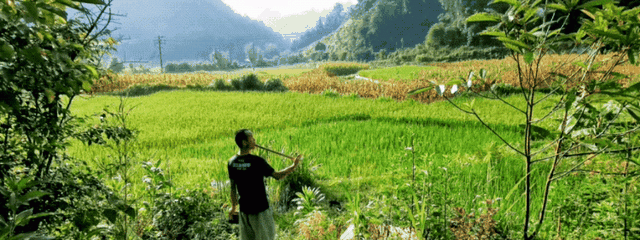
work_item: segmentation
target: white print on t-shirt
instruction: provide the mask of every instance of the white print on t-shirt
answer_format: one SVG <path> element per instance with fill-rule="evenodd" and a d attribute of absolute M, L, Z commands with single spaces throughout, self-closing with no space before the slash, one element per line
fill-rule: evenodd
<path fill-rule="evenodd" d="M 251 163 L 233 163 L 232 166 L 238 170 L 245 170 L 250 167 L 251 167 Z"/>

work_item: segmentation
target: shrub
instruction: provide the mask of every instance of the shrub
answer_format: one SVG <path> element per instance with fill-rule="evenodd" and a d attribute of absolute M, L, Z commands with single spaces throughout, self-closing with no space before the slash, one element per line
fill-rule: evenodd
<path fill-rule="evenodd" d="M 214 89 L 224 91 L 233 89 L 232 88 L 232 86 L 228 85 L 224 79 L 218 79 L 212 84 Z"/>
<path fill-rule="evenodd" d="M 252 74 L 245 75 L 241 77 L 241 82 L 242 90 L 252 90 L 259 91 L 263 90 L 265 84 L 261 82 L 255 74 L 251 73 Z"/>
<path fill-rule="evenodd" d="M 143 96 L 152 94 L 158 92 L 163 91 L 167 91 L 177 89 L 177 87 L 171 86 L 164 84 L 150 85 L 146 84 L 143 84 L 139 85 L 135 85 L 128 88 L 122 91 L 114 92 L 113 95 L 128 96 L 132 97 L 137 96 Z"/>
<path fill-rule="evenodd" d="M 150 233 L 146 233 L 150 239 L 228 239 L 232 236 L 237 234 L 234 229 L 226 222 L 225 212 L 217 210 L 221 207 L 220 203 L 213 200 L 213 198 L 202 191 L 187 191 L 184 196 L 177 197 L 173 197 L 169 194 L 164 194 L 160 197 L 156 198 L 154 206 L 152 210 L 153 218 L 153 229 Z"/>
<path fill-rule="evenodd" d="M 276 79 L 270 79 L 266 82 L 264 86 L 264 90 L 269 91 L 277 91 L 281 92 L 286 91 L 288 90 L 286 86 L 285 87 L 283 83 L 280 79 L 274 78 Z"/>
<path fill-rule="evenodd" d="M 339 64 L 325 64 L 319 67 L 323 70 L 328 74 L 331 76 L 342 76 L 347 75 L 354 74 L 363 69 L 369 69 L 369 65 L 365 64 L 349 63 L 343 63 Z"/>
<path fill-rule="evenodd" d="M 241 79 L 236 78 L 231 80 L 231 85 L 234 90 L 243 90 L 243 87 Z"/>

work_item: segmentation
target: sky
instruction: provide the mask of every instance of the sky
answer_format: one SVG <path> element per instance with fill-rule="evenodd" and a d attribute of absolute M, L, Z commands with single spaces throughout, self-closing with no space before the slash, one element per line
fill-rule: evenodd
<path fill-rule="evenodd" d="M 285 34 L 296 32 L 304 32 L 306 29 L 314 26 L 319 17 L 324 17 L 332 10 L 336 3 L 341 3 L 345 9 L 352 5 L 357 4 L 358 0 L 221 0 L 227 5 L 233 9 L 237 13 L 244 16 L 245 15 L 255 20 L 263 21 L 265 25 L 280 33 Z"/>

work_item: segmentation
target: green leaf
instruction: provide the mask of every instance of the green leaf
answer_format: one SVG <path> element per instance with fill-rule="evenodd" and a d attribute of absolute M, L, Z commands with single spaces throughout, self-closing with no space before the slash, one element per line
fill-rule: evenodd
<path fill-rule="evenodd" d="M 27 177 L 20 179 L 20 181 L 16 183 L 15 188 L 15 192 L 19 192 L 23 190 L 24 189 L 31 187 L 35 185 L 35 182 L 33 181 L 34 177 Z"/>
<path fill-rule="evenodd" d="M 581 9 L 585 8 L 589 8 L 603 5 L 611 3 L 613 3 L 613 0 L 595 0 L 588 2 L 584 4 L 578 6 L 577 8 Z"/>
<path fill-rule="evenodd" d="M 522 53 L 522 50 L 518 47 L 514 45 L 507 43 L 503 43 L 505 46 L 506 47 L 514 51 L 514 52 L 521 53 Z"/>
<path fill-rule="evenodd" d="M 493 15 L 486 13 L 477 13 L 466 19 L 467 23 L 480 22 L 500 22 L 501 20 L 502 19 L 498 16 Z"/>
<path fill-rule="evenodd" d="M 52 13 L 57 15 L 65 19 L 66 21 L 67 17 L 67 12 L 63 10 L 52 6 L 47 4 L 43 4 L 41 3 L 37 5 L 39 6 L 38 7 Z"/>
<path fill-rule="evenodd" d="M 10 238 L 8 239 L 10 240 L 21 240 L 30 239 L 34 239 L 34 238 L 37 233 L 38 232 L 29 232 L 25 233 L 22 233 L 14 236 Z"/>
<path fill-rule="evenodd" d="M 33 208 L 31 208 L 23 211 L 16 215 L 15 219 L 13 220 L 15 221 L 17 226 L 22 226 L 26 225 L 29 221 L 29 218 L 27 218 L 33 214 Z"/>
<path fill-rule="evenodd" d="M 101 5 L 105 5 L 105 3 L 101 0 L 73 0 L 76 2 L 87 3 Z"/>
<path fill-rule="evenodd" d="M 486 69 L 482 68 L 479 72 L 480 72 L 480 77 L 483 79 L 485 79 L 487 76 L 488 71 Z"/>
<path fill-rule="evenodd" d="M 463 81 L 462 81 L 458 79 L 453 79 L 455 80 L 449 80 L 451 81 L 447 82 L 446 86 L 456 85 L 460 85 L 463 84 Z"/>
<path fill-rule="evenodd" d="M 60 4 L 77 10 L 82 12 L 86 12 L 87 10 L 79 5 L 80 4 L 75 3 L 70 0 L 56 0 L 55 2 Z"/>
<path fill-rule="evenodd" d="M 634 65 L 637 65 L 636 53 L 634 49 L 632 48 L 630 48 L 628 52 L 628 54 L 629 62 Z"/>
<path fill-rule="evenodd" d="M 29 16 L 35 20 L 37 20 L 39 17 L 39 12 L 37 7 L 35 3 L 31 1 L 22 1 L 21 3 L 26 9 Z"/>
<path fill-rule="evenodd" d="M 585 71 L 588 67 L 584 62 L 580 61 L 575 61 L 577 62 L 573 62 L 572 64 L 580 67 L 584 69 Z"/>
<path fill-rule="evenodd" d="M 103 214 L 110 222 L 115 224 L 117 216 L 117 211 L 113 209 L 105 209 L 103 212 Z"/>
<path fill-rule="evenodd" d="M 92 84 L 88 81 L 82 81 L 82 86 L 83 90 L 87 91 L 85 92 L 90 92 L 91 90 Z"/>
<path fill-rule="evenodd" d="M 125 212 L 129 217 L 134 218 L 135 218 L 137 214 L 136 210 L 133 207 L 129 206 L 125 209 L 124 213 Z"/>
<path fill-rule="evenodd" d="M 549 8 L 559 10 L 564 12 L 568 12 L 568 11 L 567 7 L 561 4 L 557 4 L 553 3 L 555 4 L 547 4 L 546 6 Z"/>
<path fill-rule="evenodd" d="M 576 90 L 572 90 L 567 94 L 567 98 L 565 102 L 565 109 L 567 112 L 571 108 L 577 97 L 576 94 Z"/>
<path fill-rule="evenodd" d="M 590 31 L 594 33 L 599 35 L 608 37 L 614 39 L 623 41 L 626 40 L 626 37 L 618 33 L 615 33 L 611 31 L 607 31 L 596 29 L 592 29 L 588 31 Z"/>
<path fill-rule="evenodd" d="M 43 196 L 47 195 L 50 193 L 39 191 L 31 191 L 22 196 L 18 197 L 18 200 L 21 202 L 26 203 L 34 199 L 39 198 Z"/>
<path fill-rule="evenodd" d="M 506 37 L 499 37 L 498 40 L 499 40 L 506 44 L 507 43 L 521 48 L 530 49 L 530 46 L 520 41 L 516 40 Z"/>
<path fill-rule="evenodd" d="M 534 59 L 534 53 L 531 51 L 526 51 L 524 55 L 524 59 L 526 63 L 530 65 L 531 64 L 533 63 Z"/>
<path fill-rule="evenodd" d="M 627 110 L 630 116 L 636 120 L 636 122 L 640 122 L 640 117 L 638 113 L 637 113 L 633 110 L 629 108 L 627 108 Z"/>
<path fill-rule="evenodd" d="M 8 61 L 12 59 L 14 57 L 15 53 L 15 51 L 12 45 L 5 42 L 3 41 L 5 40 L 0 40 L 0 59 Z"/>
<path fill-rule="evenodd" d="M 45 95 L 49 103 L 52 103 L 55 99 L 55 94 L 52 90 L 48 89 L 45 89 Z"/>
<path fill-rule="evenodd" d="M 494 31 L 488 31 L 486 32 L 482 32 L 481 35 L 489 36 L 500 37 L 506 37 L 506 34 L 504 32 Z"/>
<path fill-rule="evenodd" d="M 625 89 L 625 92 L 633 92 L 640 91 L 640 82 L 638 82 L 634 84 Z"/>
<path fill-rule="evenodd" d="M 493 4 L 502 3 L 506 3 L 510 5 L 515 7 L 519 7 L 520 6 L 520 2 L 517 0 L 494 0 L 493 3 Z"/>
<path fill-rule="evenodd" d="M 413 90 L 409 92 L 408 91 L 408 95 L 414 95 L 422 93 L 428 91 L 432 90 L 434 87 L 435 86 L 431 86 L 429 87 L 421 88 Z"/>
<path fill-rule="evenodd" d="M 97 78 L 99 76 L 98 73 L 94 67 L 90 65 L 86 64 L 84 64 L 84 67 L 91 72 L 92 76 L 95 78 Z"/>

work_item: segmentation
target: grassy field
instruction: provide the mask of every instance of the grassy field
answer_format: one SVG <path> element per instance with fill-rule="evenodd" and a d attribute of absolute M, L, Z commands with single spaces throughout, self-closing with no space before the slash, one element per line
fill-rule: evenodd
<path fill-rule="evenodd" d="M 96 92 L 120 90 L 137 85 L 162 85 L 178 87 L 178 91 L 156 92 L 125 99 L 127 105 L 133 108 L 128 124 L 139 131 L 134 149 L 135 162 L 162 161 L 178 192 L 193 190 L 210 190 L 212 182 L 218 183 L 227 181 L 226 162 L 238 150 L 233 141 L 233 131 L 242 128 L 253 129 L 259 144 L 291 154 L 300 153 L 305 156 L 305 167 L 328 200 L 337 202 L 344 209 L 336 211 L 327 210 L 328 218 L 312 222 L 330 223 L 338 226 L 338 233 L 351 222 L 365 221 L 368 227 L 387 225 L 428 229 L 436 236 L 452 237 L 451 222 L 471 221 L 461 211 L 484 216 L 478 226 L 490 226 L 503 238 L 519 238 L 525 209 L 523 197 L 524 161 L 474 118 L 459 112 L 432 91 L 408 99 L 407 92 L 433 81 L 442 83 L 481 68 L 490 69 L 489 78 L 516 85 L 515 66 L 502 59 L 416 66 L 371 69 L 367 64 L 335 63 L 295 68 L 246 70 L 228 75 L 212 73 L 149 75 L 125 75 L 97 87 L 105 89 Z M 589 164 L 590 173 L 568 175 L 553 183 L 549 198 L 548 219 L 541 227 L 540 238 L 617 238 L 626 234 L 622 230 L 628 222 L 622 220 L 628 211 L 640 214 L 639 208 L 619 212 L 623 203 L 640 202 L 637 198 L 619 194 L 621 177 L 593 174 L 601 171 L 618 173 L 629 167 L 604 158 Z M 513 145 L 521 147 L 523 140 L 523 115 L 498 102 L 461 95 L 452 100 L 462 105 L 473 102 L 476 110 L 493 129 Z M 256 73 L 261 81 L 274 77 L 281 78 L 290 91 L 285 93 L 217 91 L 196 86 L 206 86 L 214 79 L 236 77 L 250 72 Z M 114 152 L 101 146 L 88 146 L 73 141 L 68 153 L 75 158 L 87 160 L 94 168 L 112 162 Z M 119 96 L 93 95 L 74 99 L 72 111 L 81 116 L 99 113 L 106 105 L 113 109 L 119 104 Z M 281 239 L 302 239 L 311 233 L 298 225 L 301 217 L 278 207 L 277 219 Z M 533 167 L 532 185 L 533 213 L 539 212 L 548 164 L 538 164 Z M 277 207 L 283 200 L 284 185 L 271 180 L 267 183 L 272 203 Z M 259 151 L 259 155 L 265 156 L 275 168 L 280 169 L 290 165 L 288 160 Z M 638 80 L 639 68 L 625 65 L 619 71 L 633 76 L 626 83 Z M 358 81 L 345 76 L 359 70 L 360 74 L 380 81 Z M 134 195 L 145 195 L 145 183 L 133 181 Z M 537 125 L 555 133 L 558 124 L 550 120 Z M 576 158 L 559 165 L 558 171 L 564 171 L 583 159 Z M 142 168 L 132 167 L 133 179 L 141 179 L 146 174 Z M 516 96 L 510 96 L 505 99 L 520 108 L 524 103 Z M 218 190 L 216 197 L 228 202 L 228 189 Z M 544 136 L 533 143 L 534 148 L 540 148 L 545 140 Z M 637 184 L 628 185 L 624 187 L 637 194 Z M 98 124 L 98 116 L 92 116 L 88 124 Z M 553 106 L 541 104 L 538 110 L 548 109 Z M 547 64 L 555 67 L 552 56 Z M 109 184 L 117 184 L 117 180 L 110 179 Z M 486 216 L 495 209 L 495 216 Z M 361 231 L 376 232 L 366 228 Z"/>
<path fill-rule="evenodd" d="M 135 148 L 136 162 L 163 160 L 164 169 L 168 170 L 178 189 L 208 189 L 212 181 L 223 182 L 227 179 L 226 162 L 237 150 L 232 137 L 234 131 L 241 128 L 253 129 L 259 144 L 290 153 L 298 152 L 304 155 L 307 166 L 315 169 L 314 176 L 322 190 L 330 199 L 346 204 L 358 194 L 362 203 L 388 201 L 394 198 L 401 200 L 387 202 L 392 210 L 388 215 L 374 217 L 377 221 L 406 227 L 411 223 L 406 216 L 411 198 L 421 191 L 423 200 L 433 205 L 432 211 L 441 211 L 459 206 L 467 210 L 481 208 L 486 200 L 501 199 L 493 206 L 500 209 L 497 219 L 508 234 L 519 229 L 523 208 L 518 184 L 522 178 L 523 161 L 501 145 L 498 139 L 475 120 L 454 110 L 444 101 L 427 105 L 411 101 L 398 102 L 386 99 L 369 99 L 293 93 L 221 92 L 194 92 L 186 90 L 160 93 L 126 99 L 127 105 L 133 107 L 128 125 L 140 131 Z M 522 121 L 521 116 L 494 102 L 477 99 L 475 104 L 490 125 L 516 146 L 521 141 L 522 131 L 517 124 Z M 115 107 L 120 103 L 118 97 L 102 95 L 73 100 L 72 111 L 79 115 L 90 115 L 98 112 L 106 106 Z M 88 146 L 75 142 L 68 150 L 69 154 L 80 159 L 89 159 L 90 165 L 108 161 L 113 152 L 100 146 Z M 295 215 L 283 213 L 278 220 L 281 235 L 293 234 Z M 554 197 L 568 193 L 573 185 L 584 178 L 579 176 L 563 180 L 555 186 Z M 261 151 L 260 155 L 266 156 L 276 169 L 288 166 L 289 162 Z M 534 195 L 539 196 L 545 178 L 541 174 L 534 177 Z M 410 187 L 413 160 L 416 165 L 416 187 Z M 140 168 L 132 168 L 133 179 L 141 179 L 144 174 Z M 137 193 L 142 195 L 145 185 L 140 182 L 132 182 Z M 415 157 L 404 148 L 411 146 L 412 138 L 415 145 Z M 469 101 L 466 97 L 454 100 L 460 103 Z M 541 167 L 537 171 L 546 173 L 547 168 Z M 99 118 L 93 117 L 90 122 L 97 123 Z M 545 229 L 553 229 L 553 224 L 547 224 Z M 274 188 L 277 184 L 272 181 L 268 184 Z M 277 203 L 277 193 L 271 199 Z"/>

